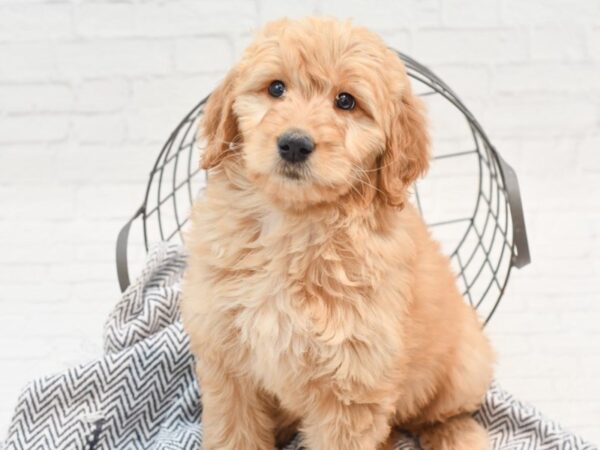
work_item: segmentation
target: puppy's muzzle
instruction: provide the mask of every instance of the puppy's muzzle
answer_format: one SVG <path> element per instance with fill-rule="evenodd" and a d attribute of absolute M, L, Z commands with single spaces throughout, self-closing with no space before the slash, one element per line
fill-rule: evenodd
<path fill-rule="evenodd" d="M 312 139 L 306 132 L 298 129 L 288 130 L 278 137 L 277 141 L 279 154 L 282 159 L 291 163 L 300 163 L 306 161 L 309 156 L 313 151 L 315 147 L 314 141 Z"/>

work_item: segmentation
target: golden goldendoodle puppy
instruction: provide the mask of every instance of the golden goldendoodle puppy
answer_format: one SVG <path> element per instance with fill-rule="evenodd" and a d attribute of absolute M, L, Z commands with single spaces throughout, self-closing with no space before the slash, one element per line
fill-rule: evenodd
<path fill-rule="evenodd" d="M 424 449 L 482 450 L 489 447 L 485 430 L 470 416 L 482 400 L 492 377 L 493 353 L 474 311 L 462 300 L 448 261 L 407 198 L 408 187 L 428 168 L 428 139 L 422 108 L 412 92 L 402 61 L 374 34 L 353 24 L 324 18 L 310 18 L 297 21 L 283 20 L 265 26 L 206 104 L 203 132 L 208 143 L 201 164 L 209 173 L 206 194 L 194 204 L 187 241 L 189 261 L 183 284 L 182 316 L 197 362 L 197 373 L 202 394 L 205 450 L 272 450 L 299 430 L 307 450 L 371 450 L 392 448 L 391 429 L 401 427 L 417 434 Z"/>

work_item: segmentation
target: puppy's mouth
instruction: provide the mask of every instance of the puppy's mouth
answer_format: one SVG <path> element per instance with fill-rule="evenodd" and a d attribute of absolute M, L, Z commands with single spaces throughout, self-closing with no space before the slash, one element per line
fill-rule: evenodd
<path fill-rule="evenodd" d="M 300 181 L 304 180 L 308 178 L 310 174 L 310 170 L 305 163 L 290 163 L 281 161 L 278 165 L 276 171 L 279 175 L 287 179 L 296 181 Z"/>

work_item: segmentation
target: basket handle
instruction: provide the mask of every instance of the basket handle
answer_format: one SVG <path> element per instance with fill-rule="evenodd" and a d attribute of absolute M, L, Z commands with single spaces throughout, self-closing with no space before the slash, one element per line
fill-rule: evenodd
<path fill-rule="evenodd" d="M 517 176 L 513 168 L 502 158 L 498 152 L 495 152 L 501 168 L 504 184 L 508 199 L 513 227 L 513 241 L 517 252 L 512 257 L 512 263 L 516 268 L 521 268 L 529 264 L 531 260 L 521 197 Z"/>
<path fill-rule="evenodd" d="M 123 226 L 118 235 L 116 245 L 116 264 L 117 274 L 121 292 L 124 292 L 130 284 L 128 265 L 128 259 L 127 255 L 129 234 L 132 223 L 142 214 L 144 213 L 144 208 L 142 205 L 136 212 L 132 218 Z"/>

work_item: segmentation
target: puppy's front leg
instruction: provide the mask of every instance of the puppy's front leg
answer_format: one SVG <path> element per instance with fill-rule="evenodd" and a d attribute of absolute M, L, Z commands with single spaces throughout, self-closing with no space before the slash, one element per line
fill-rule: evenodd
<path fill-rule="evenodd" d="M 202 421 L 204 429 L 202 450 L 275 450 L 274 423 L 267 404 L 256 387 L 246 379 L 233 376 L 218 367 L 202 364 L 202 369 L 197 369 L 202 395 Z"/>
<path fill-rule="evenodd" d="M 389 417 L 391 413 L 379 405 L 373 404 L 355 404 L 345 405 L 338 400 L 329 399 L 329 401 L 318 404 L 308 412 L 303 422 L 302 434 L 304 447 L 311 450 L 374 450 L 385 448 L 386 441 L 390 433 Z"/>

